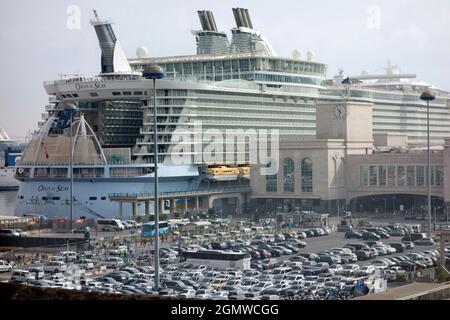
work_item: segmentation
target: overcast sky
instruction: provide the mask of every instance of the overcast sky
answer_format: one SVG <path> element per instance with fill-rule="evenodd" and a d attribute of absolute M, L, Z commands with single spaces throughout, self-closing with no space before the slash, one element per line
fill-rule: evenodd
<path fill-rule="evenodd" d="M 135 57 L 136 47 L 147 46 L 151 56 L 169 56 L 195 53 L 195 40 L 189 31 L 201 28 L 196 11 L 202 9 L 213 10 L 218 28 L 228 33 L 235 24 L 231 8 L 236 6 L 248 8 L 255 28 L 260 31 L 268 38 L 279 55 L 289 57 L 295 48 L 304 53 L 311 50 L 315 52 L 317 61 L 328 64 L 328 77 L 332 77 L 341 68 L 348 74 L 360 74 L 363 69 L 371 73 L 382 73 L 389 59 L 400 67 L 400 72 L 417 74 L 420 79 L 450 91 L 450 0 L 316 0 L 312 1 L 290 0 L 231 0 L 227 1 L 207 0 L 88 0 L 84 1 L 44 0 L 0 0 L 0 124 L 12 137 L 24 137 L 28 129 L 35 129 L 47 102 L 47 98 L 42 81 L 56 79 L 60 73 L 82 73 L 86 75 L 98 74 L 100 66 L 100 52 L 95 33 L 89 22 L 93 15 L 91 10 L 95 7 L 101 17 L 111 18 L 115 23 L 113 27 L 128 57 Z M 80 9 L 80 28 L 76 22 L 76 11 L 68 10 L 73 4 Z"/>

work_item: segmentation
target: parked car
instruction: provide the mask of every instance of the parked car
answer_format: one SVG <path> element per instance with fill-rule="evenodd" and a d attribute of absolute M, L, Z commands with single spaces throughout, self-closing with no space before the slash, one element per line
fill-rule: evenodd
<path fill-rule="evenodd" d="M 54 260 L 58 261 L 71 262 L 76 260 L 77 258 L 77 253 L 74 251 L 63 251 L 65 252 L 60 252 L 56 257 L 55 255 Z"/>
<path fill-rule="evenodd" d="M 20 233 L 18 232 L 14 229 L 0 229 L 0 236 L 3 237 L 20 237 Z"/>
<path fill-rule="evenodd" d="M 357 252 L 355 253 L 359 261 L 360 260 L 368 260 L 372 258 L 372 257 L 369 251 L 365 250 L 357 250 L 359 251 L 355 251 Z"/>
<path fill-rule="evenodd" d="M 360 266 L 356 264 L 347 264 L 349 265 L 345 265 L 343 268 L 342 274 L 346 276 L 352 276 L 357 274 L 360 269 Z"/>
<path fill-rule="evenodd" d="M 406 272 L 402 267 L 398 266 L 394 266 L 390 267 L 391 268 L 389 269 L 395 272 L 396 272 L 397 278 L 399 277 L 403 277 L 406 276 Z"/>
<path fill-rule="evenodd" d="M 124 265 L 124 260 L 118 257 L 110 257 L 108 258 L 102 262 L 102 265 L 106 266 L 106 267 L 115 269 Z"/>
<path fill-rule="evenodd" d="M 389 232 L 389 235 L 393 237 L 402 237 L 406 234 L 404 230 L 402 229 L 394 229 Z"/>
<path fill-rule="evenodd" d="M 128 252 L 128 247 L 126 246 L 118 246 L 118 247 L 111 249 L 109 252 L 110 255 L 120 255 L 127 254 Z"/>
<path fill-rule="evenodd" d="M 24 283 L 28 281 L 28 280 L 32 280 L 34 278 L 30 275 L 29 271 L 20 269 L 14 269 L 12 272 L 10 280 L 12 282 L 20 283 Z"/>
<path fill-rule="evenodd" d="M 32 276 L 37 280 L 44 278 L 45 274 L 43 267 L 32 267 L 28 269 L 28 270 L 31 276 Z"/>
<path fill-rule="evenodd" d="M 90 232 L 90 227 L 85 226 L 82 226 L 75 228 L 71 231 L 74 233 L 78 233 L 83 234 L 87 232 Z"/>
<path fill-rule="evenodd" d="M 345 238 L 348 239 L 360 239 L 364 236 L 361 233 L 353 230 L 348 230 L 345 234 Z"/>
<path fill-rule="evenodd" d="M 395 271 L 387 269 L 381 271 L 381 276 L 389 282 L 393 282 L 397 280 L 397 273 Z"/>
<path fill-rule="evenodd" d="M 371 265 L 365 265 L 367 266 L 362 266 L 357 273 L 362 276 L 368 276 L 374 274 L 376 271 L 375 267 Z"/>
<path fill-rule="evenodd" d="M 79 266 L 81 268 L 86 270 L 90 270 L 94 269 L 94 264 L 92 260 L 90 259 L 81 259 L 76 261 L 75 260 L 75 264 Z"/>
<path fill-rule="evenodd" d="M 413 242 L 415 246 L 433 246 L 434 244 L 434 240 L 430 238 L 425 238 L 421 239 L 418 239 Z"/>
<path fill-rule="evenodd" d="M 363 235 L 363 239 L 366 240 L 380 240 L 381 238 L 380 236 L 372 232 L 364 232 Z"/>
<path fill-rule="evenodd" d="M 3 260 L 0 260 L 0 272 L 8 272 L 12 271 L 12 266 L 10 264 Z"/>
<path fill-rule="evenodd" d="M 413 233 L 408 235 L 407 235 L 402 238 L 402 242 L 405 241 L 411 241 L 413 242 L 417 240 L 425 238 L 425 234 L 421 233 Z"/>
<path fill-rule="evenodd" d="M 395 248 L 397 253 L 401 253 L 405 251 L 406 249 L 406 245 L 402 243 L 390 243 L 389 245 L 394 248 Z"/>
<path fill-rule="evenodd" d="M 56 273 L 61 272 L 65 272 L 67 269 L 67 265 L 62 261 L 50 261 L 42 268 L 44 268 L 44 272 Z"/>

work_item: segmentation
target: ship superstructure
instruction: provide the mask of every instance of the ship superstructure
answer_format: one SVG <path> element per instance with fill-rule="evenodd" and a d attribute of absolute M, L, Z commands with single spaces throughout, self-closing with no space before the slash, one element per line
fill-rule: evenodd
<path fill-rule="evenodd" d="M 98 37 L 101 50 L 101 73 L 95 77 L 71 76 L 43 83 L 50 98 L 49 116 L 32 142 L 20 164 L 21 170 L 17 176 L 23 183 L 18 195 L 16 214 L 35 212 L 55 216 L 68 216 L 70 167 L 66 159 L 59 159 L 67 148 L 68 137 L 78 140 L 77 133 L 70 134 L 67 129 L 84 122 L 94 140 L 90 140 L 97 151 L 95 162 L 73 163 L 74 171 L 75 217 L 82 215 L 101 216 L 118 216 L 118 206 L 109 201 L 109 196 L 120 192 L 139 193 L 151 192 L 153 165 L 153 81 L 142 77 L 142 71 L 149 65 L 158 64 L 165 70 L 166 77 L 156 82 L 157 95 L 159 170 L 161 192 L 192 192 L 248 187 L 250 174 L 249 161 L 249 144 L 261 130 L 278 129 L 281 137 L 313 137 L 315 133 L 315 104 L 325 80 L 326 66 L 314 61 L 311 53 L 306 60 L 278 57 L 269 43 L 260 32 L 254 30 L 247 10 L 238 8 L 233 10 L 236 18 L 236 26 L 232 31 L 232 40 L 228 41 L 226 34 L 219 31 L 211 11 L 199 11 L 201 30 L 195 33 L 197 40 L 197 54 L 188 56 L 126 59 L 109 21 L 100 19 L 96 13 L 92 23 Z M 216 150 L 214 159 L 206 159 L 201 155 L 210 142 L 205 135 L 210 129 L 224 135 L 231 129 L 239 139 L 242 135 L 248 138 L 240 141 L 224 139 L 222 148 Z M 179 152 L 179 133 L 201 138 L 184 143 L 183 153 L 188 159 L 187 163 L 174 163 L 173 159 Z M 77 110 L 72 114 L 75 124 L 55 130 L 51 129 L 67 119 L 68 109 Z M 117 142 L 128 134 L 134 134 L 135 141 Z M 127 209 L 122 214 L 129 215 L 131 211 Z"/>
<path fill-rule="evenodd" d="M 407 136 L 409 146 L 425 146 L 427 134 L 426 116 L 427 112 L 426 105 L 420 100 L 420 96 L 424 90 L 431 89 L 436 95 L 436 99 L 430 103 L 430 135 L 431 143 L 435 145 L 442 145 L 445 137 L 450 136 L 450 128 L 448 124 L 450 120 L 450 93 L 418 79 L 416 74 L 404 74 L 400 72 L 398 67 L 388 62 L 385 73 L 372 75 L 365 72 L 358 76 L 344 77 L 343 71 L 328 82 L 327 88 L 321 91 L 321 100 L 344 100 L 350 98 L 356 100 L 373 102 L 373 126 L 374 134 L 381 133 L 387 133 Z"/>

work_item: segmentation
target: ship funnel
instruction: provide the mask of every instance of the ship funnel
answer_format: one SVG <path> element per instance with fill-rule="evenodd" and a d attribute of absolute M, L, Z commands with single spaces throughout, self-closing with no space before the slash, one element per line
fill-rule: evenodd
<path fill-rule="evenodd" d="M 239 28 L 241 27 L 245 27 L 251 29 L 253 29 L 253 27 L 248 10 L 249 9 L 237 8 L 232 8 L 237 27 Z"/>
<path fill-rule="evenodd" d="M 98 15 L 96 10 L 93 10 L 95 18 L 91 20 L 91 24 L 92 24 L 96 32 L 101 50 L 101 73 L 114 73 L 116 72 L 131 73 L 131 68 L 129 64 L 125 54 L 122 49 L 118 40 L 115 35 L 111 25 L 111 22 L 107 20 L 101 20 Z"/>
<path fill-rule="evenodd" d="M 200 21 L 203 30 L 191 32 L 196 35 L 197 45 L 197 54 L 226 54 L 229 50 L 229 44 L 227 36 L 225 32 L 219 32 L 212 12 L 208 10 L 201 10 L 197 11 Z"/>
<path fill-rule="evenodd" d="M 215 21 L 214 17 L 211 11 L 205 10 L 201 11 L 198 11 L 198 13 L 200 21 L 203 31 L 208 31 L 217 32 L 218 30 Z"/>

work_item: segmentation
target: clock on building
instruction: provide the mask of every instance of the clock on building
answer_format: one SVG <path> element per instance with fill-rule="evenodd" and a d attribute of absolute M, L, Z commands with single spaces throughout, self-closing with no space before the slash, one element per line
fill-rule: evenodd
<path fill-rule="evenodd" d="M 336 120 L 337 119 L 344 119 L 345 115 L 345 109 L 342 105 L 338 105 L 337 107 L 336 105 L 334 112 Z"/>

